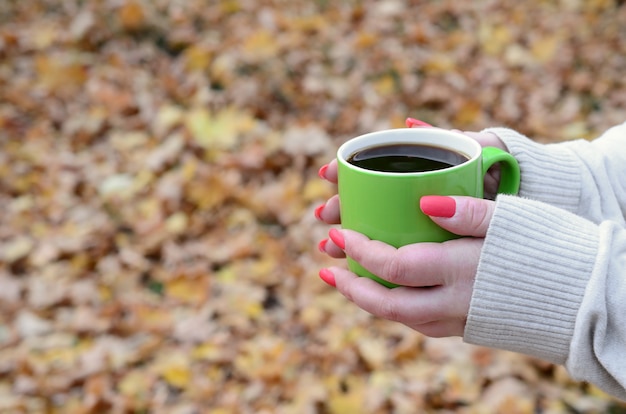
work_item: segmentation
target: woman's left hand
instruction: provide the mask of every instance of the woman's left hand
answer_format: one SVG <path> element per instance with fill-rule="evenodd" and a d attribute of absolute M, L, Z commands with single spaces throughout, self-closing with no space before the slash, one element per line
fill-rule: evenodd
<path fill-rule="evenodd" d="M 362 234 L 349 230 L 331 229 L 328 239 L 319 244 L 321 250 L 336 258 L 349 256 L 371 272 L 388 281 L 402 286 L 390 289 L 368 278 L 360 277 L 340 266 L 320 270 L 320 277 L 328 283 L 334 286 L 347 298 L 363 309 L 377 316 L 402 323 L 426 335 L 436 337 L 463 335 L 482 247 L 495 206 L 493 201 L 469 197 L 427 196 L 420 201 L 420 209 L 440 226 L 458 235 L 469 236 L 440 243 L 420 243 L 408 245 L 397 249 L 380 241 L 371 240 Z M 339 221 L 334 213 L 331 221 Z"/>

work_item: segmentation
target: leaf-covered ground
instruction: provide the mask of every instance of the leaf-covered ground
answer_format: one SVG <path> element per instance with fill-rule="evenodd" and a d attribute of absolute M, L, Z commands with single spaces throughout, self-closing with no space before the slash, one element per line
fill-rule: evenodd
<path fill-rule="evenodd" d="M 328 229 L 314 220 L 312 210 L 335 191 L 315 174 L 344 140 L 359 133 L 401 125 L 408 115 L 438 126 L 474 130 L 497 125 L 511 126 L 542 142 L 592 137 L 623 119 L 626 107 L 626 7 L 609 0 L 514 1 L 275 0 L 1 0 L 0 11 L 0 413 L 584 413 L 626 412 L 626 407 L 592 387 L 572 381 L 563 369 L 523 356 L 464 345 L 459 339 L 428 339 L 400 325 L 372 318 L 318 280 L 317 269 L 332 262 L 315 249 Z"/>

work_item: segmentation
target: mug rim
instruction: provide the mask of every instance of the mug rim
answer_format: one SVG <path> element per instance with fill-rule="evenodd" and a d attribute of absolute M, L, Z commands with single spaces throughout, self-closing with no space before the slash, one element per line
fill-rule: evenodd
<path fill-rule="evenodd" d="M 480 158 L 482 153 L 482 147 L 477 141 L 459 132 L 432 127 L 434 128 L 403 128 L 379 130 L 354 137 L 345 142 L 338 148 L 336 156 L 339 162 L 348 168 L 365 173 L 381 176 L 406 177 L 437 174 L 462 168 Z M 461 153 L 469 158 L 468 160 L 460 164 L 438 170 L 415 172 L 390 172 L 373 170 L 362 168 L 348 162 L 347 159 L 355 153 L 369 148 L 384 145 L 406 144 L 413 143 L 429 145 Z M 449 141 L 440 142 L 443 136 Z"/>

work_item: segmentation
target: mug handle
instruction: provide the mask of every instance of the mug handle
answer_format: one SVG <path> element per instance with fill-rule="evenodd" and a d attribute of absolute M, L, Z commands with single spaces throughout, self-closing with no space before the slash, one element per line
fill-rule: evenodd
<path fill-rule="evenodd" d="M 490 167 L 496 163 L 500 163 L 501 173 L 500 182 L 498 188 L 498 193 L 509 194 L 514 195 L 518 193 L 520 184 L 520 170 L 518 162 L 511 154 L 496 147 L 484 147 L 482 150 L 482 169 L 483 179 Z"/>

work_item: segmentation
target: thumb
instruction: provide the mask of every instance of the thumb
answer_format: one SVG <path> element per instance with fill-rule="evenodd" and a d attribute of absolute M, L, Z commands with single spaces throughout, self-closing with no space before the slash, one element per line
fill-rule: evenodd
<path fill-rule="evenodd" d="M 470 197 L 456 196 L 425 196 L 420 199 L 420 208 L 424 214 L 428 215 L 437 224 L 443 228 L 453 233 L 464 236 L 485 237 L 495 208 L 495 201 Z"/>

